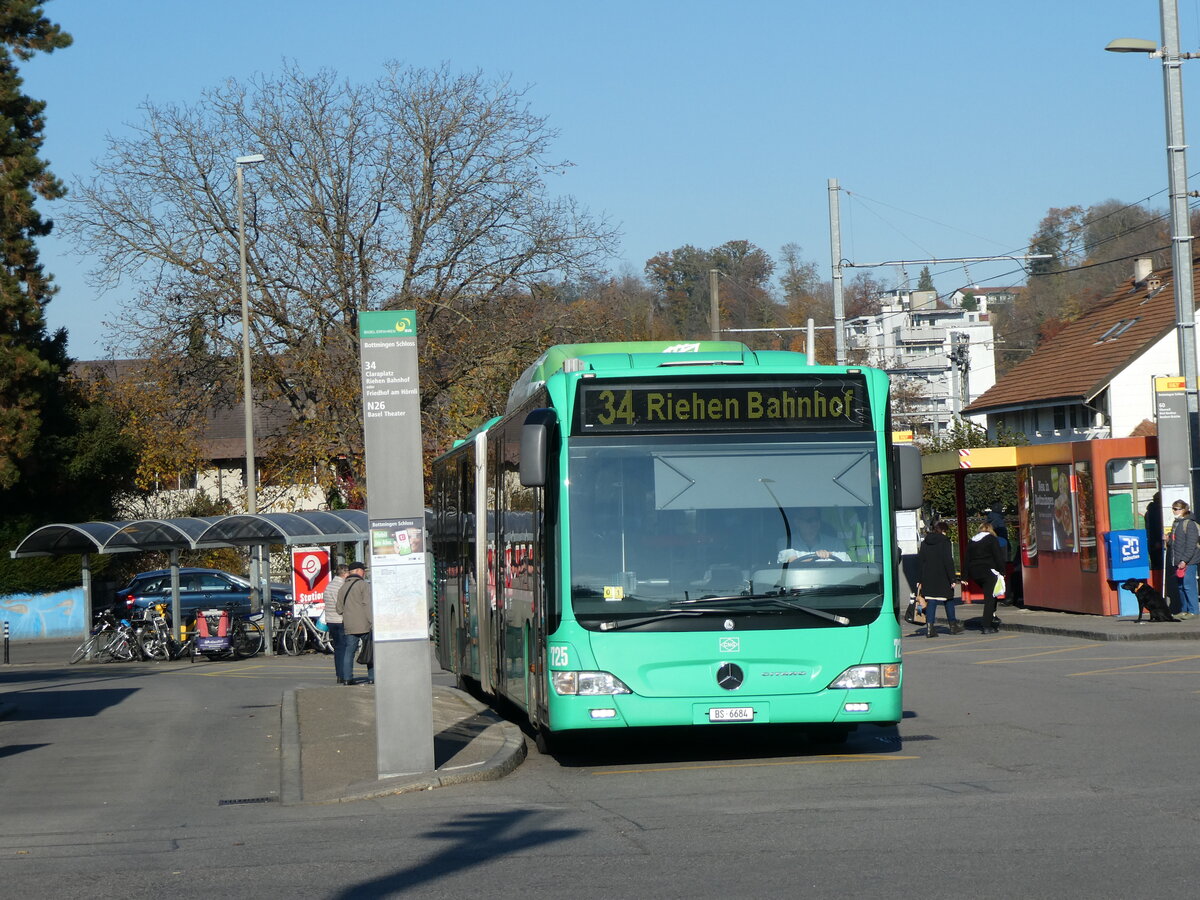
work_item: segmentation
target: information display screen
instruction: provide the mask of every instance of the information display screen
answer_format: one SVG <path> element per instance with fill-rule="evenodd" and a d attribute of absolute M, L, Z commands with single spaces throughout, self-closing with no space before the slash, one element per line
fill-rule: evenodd
<path fill-rule="evenodd" d="M 871 419 L 865 379 L 856 375 L 820 378 L 809 376 L 787 379 L 732 381 L 630 381 L 583 379 L 578 384 L 575 434 L 702 431 L 849 431 L 871 429 Z"/>

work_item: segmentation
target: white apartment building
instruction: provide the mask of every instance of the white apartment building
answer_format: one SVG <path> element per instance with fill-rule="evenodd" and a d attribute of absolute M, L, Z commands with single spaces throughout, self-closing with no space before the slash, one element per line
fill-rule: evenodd
<path fill-rule="evenodd" d="M 939 304 L 935 291 L 897 291 L 884 299 L 879 315 L 859 317 L 846 322 L 846 346 L 851 358 L 882 369 L 891 374 L 895 394 L 894 411 L 897 427 L 910 427 L 923 434 L 940 434 L 948 428 L 956 415 L 995 383 L 994 336 L 988 313 L 988 295 L 983 289 L 975 296 L 974 309 Z M 969 420 L 985 426 L 984 416 L 967 416 Z"/>

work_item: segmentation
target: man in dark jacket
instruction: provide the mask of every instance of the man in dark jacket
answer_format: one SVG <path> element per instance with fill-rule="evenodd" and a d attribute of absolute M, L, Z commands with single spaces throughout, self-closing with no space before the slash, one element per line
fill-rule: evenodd
<path fill-rule="evenodd" d="M 951 634 L 960 634 L 964 629 L 956 618 L 954 604 L 954 587 L 956 575 L 951 545 L 948 535 L 949 523 L 943 519 L 935 522 L 919 548 L 918 561 L 920 592 L 926 603 L 926 637 L 937 637 L 935 625 L 937 603 L 942 602 L 945 608 L 948 627 Z"/>
<path fill-rule="evenodd" d="M 345 636 L 343 647 L 343 673 L 347 684 L 374 684 L 373 647 L 368 651 L 371 655 L 371 661 L 367 663 L 367 679 L 356 683 L 352 677 L 355 654 L 361 645 L 370 642 L 373 623 L 372 597 L 370 584 L 365 580 L 365 565 L 361 561 L 349 564 L 349 575 L 339 591 L 336 603 L 336 612 L 342 616 Z"/>

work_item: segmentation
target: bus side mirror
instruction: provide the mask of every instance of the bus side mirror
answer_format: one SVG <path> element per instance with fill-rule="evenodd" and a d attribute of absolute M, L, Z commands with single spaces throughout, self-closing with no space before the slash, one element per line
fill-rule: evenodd
<path fill-rule="evenodd" d="M 552 432 L 557 422 L 557 417 L 553 409 L 540 408 L 532 411 L 528 414 L 522 427 L 519 469 L 520 483 L 526 487 L 545 487 L 548 478 L 549 454 Z"/>
<path fill-rule="evenodd" d="M 896 504 L 899 509 L 909 510 L 921 508 L 923 501 L 922 463 L 919 449 L 912 444 L 893 445 L 894 484 L 896 489 Z"/>

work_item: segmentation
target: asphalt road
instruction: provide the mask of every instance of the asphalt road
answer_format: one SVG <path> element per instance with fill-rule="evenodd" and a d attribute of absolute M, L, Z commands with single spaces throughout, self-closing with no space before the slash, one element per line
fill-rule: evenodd
<path fill-rule="evenodd" d="M 1195 774 L 1200 738 L 1200 648 L 1194 641 L 1098 642 L 1035 634 L 905 639 L 906 719 L 897 729 L 864 729 L 842 748 L 814 745 L 793 732 L 729 729 L 598 742 L 560 758 L 532 755 L 507 778 L 351 804 L 288 807 L 279 803 L 278 710 L 282 690 L 327 680 L 329 662 L 316 657 L 190 667 L 185 664 L 0 668 L 0 692 L 20 691 L 21 713 L 0 725 L 0 896 L 242 897 L 299 894 L 311 897 L 462 896 L 677 897 L 1192 897 L 1200 845 L 1200 791 Z"/>

